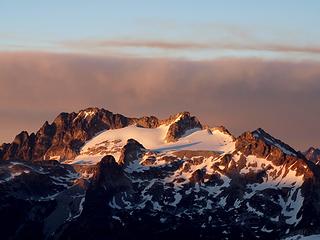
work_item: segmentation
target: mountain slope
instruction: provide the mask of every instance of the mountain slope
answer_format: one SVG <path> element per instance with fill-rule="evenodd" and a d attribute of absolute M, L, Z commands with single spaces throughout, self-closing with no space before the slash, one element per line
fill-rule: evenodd
<path fill-rule="evenodd" d="M 21 133 L 12 144 L 2 146 L 0 155 L 4 160 L 0 161 L 0 191 L 5 194 L 0 195 L 0 219 L 11 219 L 10 214 L 6 209 L 14 209 L 17 204 L 21 207 L 15 210 L 19 217 L 18 220 L 2 220 L 1 226 L 6 226 L 5 236 L 19 238 L 28 236 L 31 232 L 40 239 L 163 239 L 167 238 L 202 239 L 279 239 L 302 233 L 306 235 L 320 231 L 319 219 L 320 215 L 319 167 L 289 146 L 261 129 L 244 133 L 235 139 L 224 127 L 207 128 L 202 126 L 198 119 L 186 111 L 162 120 L 155 117 L 129 118 L 100 109 L 90 108 L 75 114 L 62 114 L 66 120 L 59 124 L 61 115 L 51 124 L 46 124 L 35 134 Z M 56 159 L 60 161 L 48 160 L 43 159 Z M 75 140 L 78 144 L 72 145 Z"/>

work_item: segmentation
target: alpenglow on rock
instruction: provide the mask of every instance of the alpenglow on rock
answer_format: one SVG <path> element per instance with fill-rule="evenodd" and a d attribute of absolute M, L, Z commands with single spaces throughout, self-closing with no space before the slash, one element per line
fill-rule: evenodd
<path fill-rule="evenodd" d="M 304 155 L 261 129 L 244 133 L 235 138 L 224 126 L 212 127 L 204 127 L 198 119 L 187 112 L 182 112 L 165 119 L 159 119 L 153 116 L 137 118 L 115 114 L 103 109 L 89 108 L 75 113 L 62 113 L 51 123 L 46 122 L 36 133 L 21 132 L 10 144 L 0 145 L 0 220 L 2 228 L 1 239 L 10 239 L 183 239 L 284 239 L 297 236 L 315 234 L 320 231 L 320 207 L 319 196 L 320 171 L 316 157 L 317 149 L 311 149 Z"/>

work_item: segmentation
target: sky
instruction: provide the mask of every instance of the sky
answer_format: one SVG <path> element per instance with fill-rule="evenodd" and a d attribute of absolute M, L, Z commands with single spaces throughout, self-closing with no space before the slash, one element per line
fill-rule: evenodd
<path fill-rule="evenodd" d="M 34 1 L 0 0 L 0 142 L 10 142 L 20 130 L 36 131 L 45 120 L 52 121 L 60 111 L 76 111 L 89 106 L 100 106 L 112 111 L 134 116 L 154 114 L 163 117 L 185 110 L 195 114 L 203 121 L 210 125 L 224 125 L 237 135 L 260 126 L 299 150 L 312 146 L 320 146 L 319 108 L 320 96 L 320 27 L 320 2 L 315 0 L 298 1 L 292 0 L 272 1 L 237 0 L 215 1 L 120 1 L 73 1 Z"/>
<path fill-rule="evenodd" d="M 96 1 L 73 0 L 67 1 L 34 1 L 0 0 L 0 13 L 2 20 L 0 24 L 0 50 L 36 50 L 60 52 L 78 52 L 94 54 L 123 55 L 158 57 L 175 57 L 199 59 L 227 56 L 253 56 L 275 58 L 283 58 L 288 57 L 298 59 L 304 58 L 311 59 L 319 59 L 320 49 L 318 42 L 320 32 L 315 24 L 319 22 L 320 3 L 316 0 L 299 1 L 295 0 L 267 1 L 244 0 L 240 1 L 219 1 L 205 0 L 198 3 L 194 1 L 139 1 Z"/>

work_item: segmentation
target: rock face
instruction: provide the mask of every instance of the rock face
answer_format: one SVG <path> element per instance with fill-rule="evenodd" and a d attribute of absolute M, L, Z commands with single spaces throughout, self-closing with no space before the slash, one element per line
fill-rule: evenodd
<path fill-rule="evenodd" d="M 145 128 L 154 128 L 158 127 L 161 123 L 161 121 L 157 118 L 155 116 L 151 116 L 149 117 L 135 118 L 134 117 L 133 122 L 135 122 L 137 126 Z"/>
<path fill-rule="evenodd" d="M 61 114 L 50 125 L 47 121 L 35 135 L 23 132 L 16 137 L 13 143 L 1 145 L 0 150 L 0 165 L 0 223 L 2 227 L 1 239 L 135 239 L 139 240 L 150 239 L 284 239 L 289 236 L 303 233 L 307 235 L 320 232 L 320 168 L 313 159 L 318 151 L 311 149 L 305 156 L 261 129 L 244 133 L 237 138 L 233 137 L 225 127 L 203 128 L 199 121 L 188 113 L 178 114 L 162 121 L 155 117 L 129 118 L 100 109 L 90 108 L 77 113 Z M 87 161 L 76 161 L 69 164 L 62 163 L 58 160 L 74 157 L 85 141 L 96 148 L 90 152 L 109 152 L 95 162 Z M 138 133 L 139 140 L 130 138 L 130 134 Z M 83 158 L 94 158 L 100 155 L 87 154 Z M 158 143 L 157 148 L 147 147 L 151 143 Z M 107 138 L 108 134 L 114 134 L 112 138 Z M 101 130 L 105 132 L 97 135 Z"/>
<path fill-rule="evenodd" d="M 93 108 L 88 108 L 77 113 L 62 113 L 50 124 L 47 122 L 42 126 L 36 134 L 32 133 L 31 135 L 24 131 L 17 135 L 13 143 L 4 147 L 0 151 L 0 159 L 7 160 L 11 159 L 28 160 L 53 159 L 59 160 L 74 159 L 79 153 L 81 146 L 99 132 L 103 130 L 122 128 L 132 124 L 136 124 L 142 127 L 153 128 L 159 126 L 159 120 L 155 117 L 129 118 L 119 114 L 113 114 L 113 113 L 103 109 Z"/>
<path fill-rule="evenodd" d="M 169 120 L 173 120 L 175 121 L 171 124 L 166 136 L 166 141 L 169 142 L 174 142 L 176 141 L 186 133 L 186 131 L 198 128 L 198 129 L 202 129 L 202 125 L 201 124 L 197 118 L 193 116 L 192 115 L 191 117 L 189 112 L 183 112 L 173 117 L 169 118 Z"/>
<path fill-rule="evenodd" d="M 90 186 L 90 190 L 96 189 L 100 189 L 102 188 L 108 191 L 112 191 L 114 192 L 121 191 L 125 191 L 129 189 L 130 189 L 130 182 L 124 174 L 122 167 L 116 162 L 114 157 L 112 155 L 108 155 L 104 157 L 103 157 L 101 161 L 97 164 L 96 169 L 92 178 L 91 184 Z"/>
<path fill-rule="evenodd" d="M 35 141 L 35 135 L 33 134 L 29 135 L 26 131 L 22 132 L 16 136 L 13 142 L 10 146 L 7 145 L 5 150 L 2 155 L 4 160 L 9 159 L 15 158 L 18 159 L 31 159 Z"/>
<path fill-rule="evenodd" d="M 124 166 L 126 166 L 135 160 L 141 158 L 142 154 L 145 150 L 145 148 L 140 143 L 133 139 L 129 139 L 126 144 L 121 151 L 121 154 L 119 159 L 119 163 Z"/>
<path fill-rule="evenodd" d="M 320 162 L 320 149 L 317 149 L 313 147 L 311 147 L 305 152 L 304 153 L 305 157 L 310 161 L 311 161 L 318 165 Z"/>

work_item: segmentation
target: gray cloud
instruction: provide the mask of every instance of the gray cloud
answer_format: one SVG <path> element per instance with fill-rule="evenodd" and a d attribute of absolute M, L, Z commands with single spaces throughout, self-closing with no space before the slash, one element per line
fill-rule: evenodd
<path fill-rule="evenodd" d="M 77 55 L 38 53 L 8 53 L 2 52 L 0 58 L 0 141 L 11 141 L 15 134 L 24 129 L 35 131 L 46 120 L 51 121 L 60 111 L 76 111 L 89 106 L 98 106 L 130 116 L 153 115 L 164 117 L 177 112 L 187 110 L 198 116 L 202 122 L 212 125 L 224 125 L 237 135 L 244 131 L 262 127 L 275 136 L 300 149 L 313 145 L 320 145 L 319 111 L 320 93 L 320 62 L 300 62 L 270 61 L 258 59 L 221 59 L 210 61 L 194 61 L 167 59 L 138 59 Z"/>

